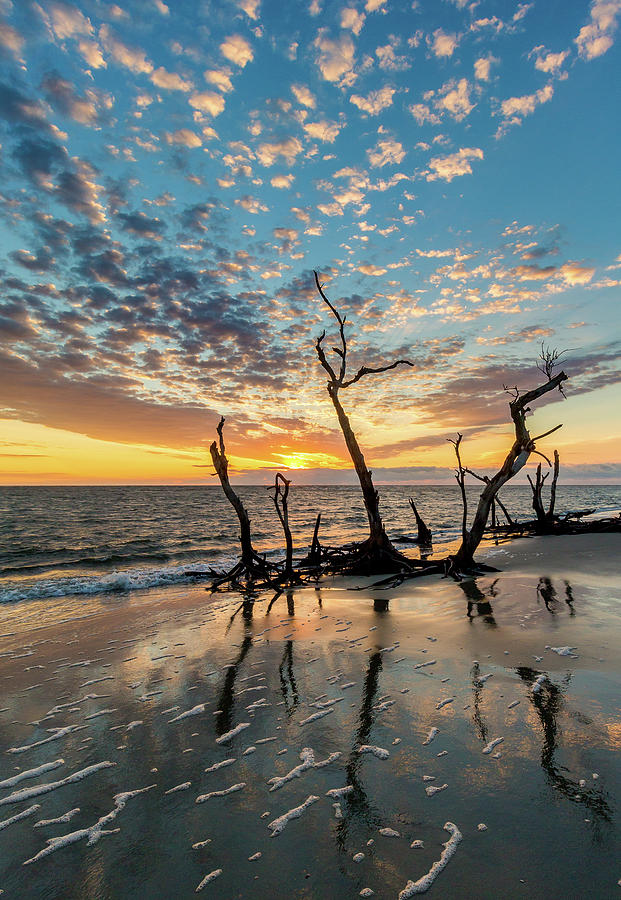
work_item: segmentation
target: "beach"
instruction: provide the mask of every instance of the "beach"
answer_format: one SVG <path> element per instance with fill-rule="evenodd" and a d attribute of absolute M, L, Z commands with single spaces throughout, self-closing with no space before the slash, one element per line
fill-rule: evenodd
<path fill-rule="evenodd" d="M 0 886 L 7 897 L 98 898 L 191 896 L 197 890 L 218 898 L 256 897 L 319 898 L 370 896 L 396 898 L 429 873 L 428 897 L 614 897 L 619 893 L 621 690 L 618 651 L 621 628 L 620 535 L 533 538 L 482 547 L 480 559 L 500 570 L 461 583 L 429 575 L 388 591 L 373 588 L 371 580 L 326 578 L 278 597 L 259 595 L 254 603 L 233 593 L 208 594 L 202 584 L 181 584 L 128 594 L 4 604 L 0 609 L 1 748 L 0 761 Z"/>

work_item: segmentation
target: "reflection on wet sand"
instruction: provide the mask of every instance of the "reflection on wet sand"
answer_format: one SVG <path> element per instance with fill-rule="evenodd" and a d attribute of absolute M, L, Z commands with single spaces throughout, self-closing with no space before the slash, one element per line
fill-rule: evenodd
<path fill-rule="evenodd" d="M 380 674 L 382 670 L 382 655 L 378 650 L 369 657 L 358 718 L 358 725 L 346 767 L 346 784 L 353 786 L 353 790 L 343 799 L 347 806 L 347 811 L 343 819 L 339 820 L 336 830 L 337 845 L 341 851 L 346 852 L 347 837 L 359 837 L 350 834 L 354 826 L 359 826 L 361 838 L 368 823 L 380 825 L 381 815 L 371 805 L 360 777 L 360 771 L 364 757 L 357 751 L 360 746 L 369 743 L 370 734 L 375 721 L 374 703 L 378 693 Z"/>
<path fill-rule="evenodd" d="M 299 695 L 293 669 L 293 641 L 289 639 L 286 643 L 282 659 L 279 666 L 279 673 L 282 695 L 284 700 L 286 712 L 290 717 L 299 703 Z"/>
<path fill-rule="evenodd" d="M 242 642 L 239 654 L 235 662 L 228 667 L 219 697 L 216 718 L 216 732 L 218 737 L 230 731 L 233 726 L 232 721 L 235 698 L 234 693 L 234 689 L 238 671 L 252 645 L 252 635 L 246 634 Z"/>
<path fill-rule="evenodd" d="M 487 594 L 480 589 L 475 578 L 469 578 L 458 582 L 459 586 L 466 595 L 468 600 L 467 605 L 467 612 L 466 614 L 471 623 L 477 617 L 482 617 L 484 622 L 491 627 L 497 627 L 490 600 L 496 597 L 498 593 L 497 586 L 498 578 L 487 588 Z"/>
<path fill-rule="evenodd" d="M 565 768 L 556 763 L 557 741 L 561 731 L 558 720 L 565 711 L 565 699 L 563 690 L 547 678 L 536 693 L 532 691 L 532 686 L 542 673 L 529 667 L 516 667 L 517 675 L 530 687 L 528 695 L 541 723 L 543 734 L 543 740 L 541 752 L 541 765 L 545 773 L 549 784 L 558 792 L 570 800 L 581 804 L 586 807 L 593 818 L 594 831 L 598 840 L 602 839 L 601 827 L 603 823 L 611 823 L 613 818 L 612 811 L 604 796 L 602 789 L 597 786 L 588 787 L 564 774 Z M 579 713 L 580 722 L 592 728 L 593 720 Z"/>
<path fill-rule="evenodd" d="M 541 576 L 537 585 L 536 591 L 537 599 L 542 599 L 548 612 L 554 615 L 557 611 L 556 606 L 558 602 L 558 595 L 551 579 L 547 576 Z M 573 588 L 568 580 L 564 579 L 565 590 L 563 599 L 569 610 L 571 616 L 575 615 L 575 611 L 573 606 L 574 600 Z"/>

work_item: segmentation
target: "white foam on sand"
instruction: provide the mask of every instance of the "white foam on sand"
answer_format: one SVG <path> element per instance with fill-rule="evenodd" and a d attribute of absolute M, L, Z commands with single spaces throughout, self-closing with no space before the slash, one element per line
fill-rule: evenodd
<path fill-rule="evenodd" d="M 43 764 L 35 768 L 23 771 L 15 775 L 0 782 L 0 788 L 12 787 L 24 780 L 36 777 L 64 765 L 64 759 L 57 759 L 57 760 Z"/>
<path fill-rule="evenodd" d="M 35 804 L 27 809 L 11 817 L 0 822 L 0 831 L 21 820 L 28 817 L 41 808 L 39 804 Z"/>
<path fill-rule="evenodd" d="M 325 716 L 334 712 L 334 708 L 332 706 L 326 709 L 323 709 L 309 716 L 303 720 L 299 722 L 299 726 L 301 727 L 306 725 Z"/>
<path fill-rule="evenodd" d="M 283 776 L 274 776 L 267 781 L 271 786 L 268 791 L 272 792 L 281 788 L 287 783 L 295 778 L 299 777 L 303 772 L 315 766 L 314 752 L 312 748 L 304 747 L 298 756 L 302 762 Z"/>
<path fill-rule="evenodd" d="M 48 839 L 46 847 L 33 857 L 25 861 L 22 865 L 28 865 L 64 847 L 88 837 L 87 845 L 89 846 L 95 843 L 104 835 L 117 832 L 121 829 L 108 829 L 104 827 L 112 822 L 124 808 L 128 800 L 157 786 L 153 784 L 146 787 L 130 791 L 122 792 L 114 796 L 114 808 L 107 814 L 103 816 L 93 825 L 65 835 Z"/>
<path fill-rule="evenodd" d="M 206 794 L 200 795 L 196 798 L 195 803 L 199 804 L 205 802 L 214 797 L 222 797 L 243 790 L 246 786 L 246 782 L 242 782 L 232 785 L 231 787 L 221 790 L 210 792 Z"/>
<path fill-rule="evenodd" d="M 50 819 L 44 819 L 37 821 L 32 828 L 37 828 L 52 825 L 66 823 L 70 821 L 75 815 L 81 811 L 79 807 L 70 810 L 58 817 Z"/>
<path fill-rule="evenodd" d="M 267 825 L 272 831 L 271 837 L 276 836 L 282 832 L 290 820 L 298 818 L 313 804 L 321 798 L 310 794 L 303 804 L 288 811 Z"/>
<path fill-rule="evenodd" d="M 68 726 L 51 728 L 46 730 L 51 733 L 50 737 L 16 748 L 10 748 L 5 752 L 12 754 L 19 754 L 59 739 L 75 731 L 86 728 L 86 725 L 70 725 Z"/>
<path fill-rule="evenodd" d="M 224 760 L 216 763 L 211 766 L 205 769 L 204 772 L 209 773 L 228 766 L 236 762 L 236 758 L 228 758 Z"/>
<path fill-rule="evenodd" d="M 195 892 L 199 892 L 209 883 L 219 877 L 222 873 L 223 869 L 216 869 L 211 872 L 204 877 L 198 885 L 195 890 Z"/>
<path fill-rule="evenodd" d="M 429 732 L 426 739 L 423 743 L 423 746 L 427 746 L 432 742 L 439 732 L 439 729 L 436 727 L 432 727 Z"/>
<path fill-rule="evenodd" d="M 490 754 L 494 748 L 504 741 L 504 737 L 500 737 L 490 741 L 482 750 L 483 754 Z"/>
<path fill-rule="evenodd" d="M 428 873 L 417 880 L 416 882 L 408 881 L 405 887 L 398 895 L 398 900 L 405 900 L 417 894 L 421 894 L 427 891 L 440 873 L 448 863 L 456 851 L 458 844 L 462 839 L 462 835 L 457 826 L 450 822 L 446 822 L 443 827 L 451 836 L 449 840 L 444 844 L 444 849 L 439 860 L 434 863 Z"/>
<path fill-rule="evenodd" d="M 360 754 L 370 753 L 379 759 L 385 759 L 390 756 L 390 752 L 386 749 L 373 745 L 362 745 L 356 750 Z"/>
<path fill-rule="evenodd" d="M 81 780 L 103 769 L 116 766 L 116 762 L 104 761 L 92 765 L 73 773 L 65 778 L 55 782 L 46 783 L 19 790 L 0 800 L 0 806 L 23 801 L 45 794 L 64 786 Z"/>
<path fill-rule="evenodd" d="M 231 740 L 238 734 L 246 728 L 250 727 L 250 723 L 242 722 L 228 732 L 222 735 L 216 739 L 216 744 L 222 744 L 227 742 Z"/>
<path fill-rule="evenodd" d="M 197 705 L 192 708 L 169 720 L 169 724 L 180 721 L 187 718 L 203 713 L 205 710 L 207 704 L 203 703 Z"/>

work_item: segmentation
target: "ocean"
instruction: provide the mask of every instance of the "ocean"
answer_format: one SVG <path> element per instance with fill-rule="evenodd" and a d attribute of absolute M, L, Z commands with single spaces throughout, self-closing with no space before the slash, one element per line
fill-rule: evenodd
<path fill-rule="evenodd" d="M 0 603 L 4 603 L 113 593 L 136 592 L 149 588 L 191 582 L 197 577 L 187 573 L 229 566 L 236 557 L 238 545 L 238 524 L 232 509 L 216 483 L 205 486 L 4 487 L 0 489 Z M 331 546 L 365 537 L 366 517 L 359 490 L 354 486 L 292 486 L 289 496 L 290 523 L 296 551 L 302 555 L 309 546 L 317 512 L 322 514 L 320 541 Z M 417 533 L 408 498 L 412 497 L 433 533 L 436 550 L 459 539 L 461 504 L 457 486 L 380 486 L 381 510 L 388 534 L 393 538 Z M 283 534 L 267 487 L 239 487 L 239 492 L 251 518 L 255 548 L 273 558 L 283 554 Z M 558 486 L 557 512 L 595 507 L 600 513 L 621 508 L 621 485 Z M 532 518 L 530 487 L 519 485 L 506 487 L 500 496 L 515 519 Z M 479 492 L 475 486 L 468 490 L 472 509 Z M 406 552 L 418 554 L 414 547 Z"/>

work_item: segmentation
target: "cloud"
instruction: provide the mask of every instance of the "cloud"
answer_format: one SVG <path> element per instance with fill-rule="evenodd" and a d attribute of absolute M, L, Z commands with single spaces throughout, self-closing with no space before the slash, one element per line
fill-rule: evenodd
<path fill-rule="evenodd" d="M 301 85 L 292 85 L 291 90 L 299 103 L 306 107 L 314 109 L 316 105 L 316 101 L 314 96 L 308 88 L 308 87 Z"/>
<path fill-rule="evenodd" d="M 123 230 L 142 238 L 146 238 L 155 240 L 159 240 L 165 228 L 165 224 L 160 218 L 151 218 L 141 211 L 129 213 L 121 213 L 118 218 L 121 221 Z"/>
<path fill-rule="evenodd" d="M 422 125 L 426 122 L 435 125 L 440 124 L 441 118 L 428 107 L 425 104 L 419 103 L 410 105 L 408 108 L 410 112 L 419 124 Z"/>
<path fill-rule="evenodd" d="M 262 204 L 260 200 L 249 195 L 244 195 L 235 199 L 235 204 L 241 207 L 247 212 L 256 216 L 259 212 L 267 212 L 268 208 L 266 205 Z"/>
<path fill-rule="evenodd" d="M 247 64 L 253 60 L 254 56 L 252 48 L 248 41 L 239 34 L 235 34 L 226 38 L 220 46 L 220 50 L 223 56 L 231 62 L 239 67 L 244 68 Z"/>
<path fill-rule="evenodd" d="M 440 95 L 435 102 L 436 108 L 447 112 L 458 122 L 462 121 L 473 109 L 475 105 L 471 102 L 470 93 L 471 87 L 466 77 L 459 80 L 451 80 L 440 89 Z"/>
<path fill-rule="evenodd" d="M 432 158 L 429 163 L 429 170 L 423 173 L 427 181 L 432 181 L 440 179 L 450 182 L 456 177 L 460 177 L 472 173 L 471 161 L 475 159 L 484 159 L 483 151 L 479 148 L 463 148 L 455 153 L 442 157 Z"/>
<path fill-rule="evenodd" d="M 586 284 L 590 282 L 595 272 L 595 267 L 582 266 L 573 262 L 569 262 L 562 265 L 559 270 L 559 274 L 565 283 L 570 286 Z"/>
<path fill-rule="evenodd" d="M 365 9 L 368 13 L 377 11 L 381 9 L 385 4 L 386 0 L 366 0 Z"/>
<path fill-rule="evenodd" d="M 305 132 L 310 138 L 330 143 L 333 143 L 340 131 L 342 126 L 339 123 L 322 120 L 323 121 L 305 123 L 303 127 Z"/>
<path fill-rule="evenodd" d="M 297 156 L 302 152 L 303 147 L 299 139 L 295 137 L 288 137 L 279 141 L 262 143 L 257 150 L 256 154 L 259 161 L 264 167 L 269 167 L 275 164 L 278 159 L 282 157 L 289 165 L 293 165 Z"/>
<path fill-rule="evenodd" d="M 474 70 L 475 78 L 480 81 L 488 82 L 490 79 L 491 65 L 499 63 L 499 59 L 490 54 L 488 56 L 479 58 L 474 62 Z"/>
<path fill-rule="evenodd" d="M 233 87 L 231 79 L 231 70 L 227 68 L 225 69 L 219 69 L 205 70 L 204 75 L 205 79 L 210 83 L 215 85 L 219 89 L 226 93 L 232 91 Z"/>
<path fill-rule="evenodd" d="M 258 11 L 260 4 L 260 0 L 237 0 L 237 4 L 241 10 L 245 12 L 252 20 L 256 21 L 258 17 Z"/>
<path fill-rule="evenodd" d="M 548 74 L 557 75 L 566 59 L 569 55 L 569 49 L 556 53 L 549 52 L 544 55 L 538 54 L 535 63 L 535 68 Z"/>
<path fill-rule="evenodd" d="M 377 115 L 384 109 L 392 105 L 392 99 L 397 90 L 388 86 L 382 88 L 371 92 L 366 98 L 355 94 L 350 97 L 350 102 L 369 115 Z"/>
<path fill-rule="evenodd" d="M 147 58 L 145 52 L 139 48 L 130 47 L 114 36 L 107 25 L 103 24 L 100 28 L 99 32 L 99 36 L 105 49 L 119 65 L 126 67 L 136 74 L 151 74 L 153 71 L 153 65 Z"/>
<path fill-rule="evenodd" d="M 8 50 L 16 56 L 18 56 L 20 52 L 24 42 L 23 38 L 15 28 L 5 23 L 0 23 L 0 47 L 3 47 Z"/>
<path fill-rule="evenodd" d="M 364 24 L 366 17 L 364 13 L 359 11 L 354 7 L 345 7 L 341 12 L 341 20 L 340 24 L 342 29 L 350 29 L 355 35 L 359 34 Z"/>
<path fill-rule="evenodd" d="M 372 264 L 363 264 L 357 267 L 357 271 L 369 276 L 380 276 L 386 273 L 388 269 Z"/>
<path fill-rule="evenodd" d="M 270 182 L 272 186 L 278 189 L 285 189 L 290 188 L 294 180 L 295 177 L 292 173 L 287 175 L 279 175 L 272 177 Z"/>
<path fill-rule="evenodd" d="M 591 6 L 591 19 L 590 23 L 582 27 L 575 41 L 580 56 L 584 59 L 589 60 L 599 57 L 608 51 L 613 43 L 613 36 L 617 28 L 617 16 L 621 10 L 621 0 L 595 0 Z"/>
<path fill-rule="evenodd" d="M 532 114 L 536 108 L 540 105 L 550 101 L 553 97 L 554 91 L 552 84 L 550 82 L 533 94 L 509 98 L 501 102 L 501 112 L 505 119 L 505 121 L 497 133 L 497 137 L 501 136 L 509 126 L 521 124 L 523 117 Z"/>
<path fill-rule="evenodd" d="M 405 56 L 397 56 L 395 48 L 399 43 L 398 39 L 391 36 L 394 43 L 390 43 L 376 48 L 375 53 L 378 60 L 379 67 L 384 70 L 393 71 L 402 71 L 410 68 L 410 60 Z"/>
<path fill-rule="evenodd" d="M 91 224 L 102 224 L 106 219 L 104 207 L 99 201 L 99 195 L 102 191 L 101 187 L 95 180 L 96 171 L 87 161 L 72 158 L 75 167 L 74 171 L 64 170 L 58 177 L 54 194 L 64 205 L 87 218 Z"/>
<path fill-rule="evenodd" d="M 96 41 L 82 39 L 78 41 L 78 48 L 80 53 L 86 62 L 90 67 L 95 69 L 100 68 L 106 68 L 107 64 L 103 56 L 102 51 L 99 45 Z"/>
<path fill-rule="evenodd" d="M 58 40 L 62 40 L 80 35 L 92 35 L 93 27 L 89 19 L 79 10 L 75 6 L 59 2 L 49 4 L 44 10 L 39 4 L 34 4 L 34 7 L 42 17 L 51 31 Z"/>
<path fill-rule="evenodd" d="M 517 332 L 511 331 L 505 334 L 489 337 L 480 336 L 476 338 L 477 343 L 488 345 L 503 345 L 512 343 L 527 342 L 531 342 L 537 340 L 541 340 L 554 334 L 554 329 L 537 325 L 532 326 L 526 326 Z"/>
<path fill-rule="evenodd" d="M 173 144 L 185 146 L 189 148 L 194 148 L 202 146 L 202 138 L 190 129 L 186 128 L 182 128 L 174 132 L 165 132 L 165 138 L 168 144 Z"/>
<path fill-rule="evenodd" d="M 157 87 L 167 90 L 176 90 L 184 92 L 189 92 L 193 87 L 192 82 L 183 78 L 179 75 L 168 71 L 162 67 L 158 67 L 151 75 L 151 81 Z"/>
<path fill-rule="evenodd" d="M 212 91 L 205 91 L 203 92 L 194 92 L 189 98 L 188 102 L 193 108 L 214 117 L 218 116 L 225 109 L 225 100 L 222 95 Z"/>
<path fill-rule="evenodd" d="M 352 85 L 356 77 L 353 71 L 355 52 L 354 42 L 349 35 L 343 34 L 340 39 L 334 40 L 327 37 L 325 28 L 320 30 L 313 44 L 319 50 L 316 62 L 324 80 L 337 83 L 342 86 Z"/>
<path fill-rule="evenodd" d="M 430 36 L 426 39 L 432 51 L 437 58 L 447 58 L 451 57 L 458 45 L 459 41 L 458 35 L 454 33 L 446 33 L 440 28 L 433 32 L 433 37 Z"/>
<path fill-rule="evenodd" d="M 94 91 L 88 90 L 82 98 L 75 91 L 73 85 L 56 73 L 50 73 L 45 76 L 42 82 L 41 87 L 46 98 L 56 110 L 82 124 L 89 125 L 96 125 L 98 120 L 97 95 Z"/>
<path fill-rule="evenodd" d="M 375 147 L 367 150 L 369 161 L 372 167 L 382 167 L 388 164 L 393 164 L 397 165 L 401 163 L 407 153 L 400 142 L 390 139 L 379 141 Z"/>

